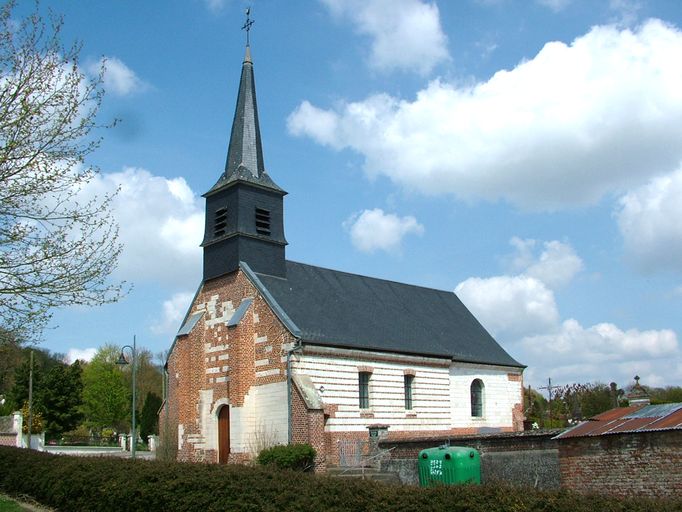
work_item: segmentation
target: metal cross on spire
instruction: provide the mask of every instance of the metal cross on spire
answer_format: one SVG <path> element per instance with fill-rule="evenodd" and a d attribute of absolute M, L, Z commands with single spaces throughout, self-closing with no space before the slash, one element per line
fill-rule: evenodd
<path fill-rule="evenodd" d="M 246 16 L 246 20 L 243 26 L 242 25 L 242 30 L 246 30 L 246 46 L 250 46 L 249 34 L 251 27 L 255 22 L 255 21 L 250 18 L 250 8 L 251 7 L 247 8 L 245 12 Z"/>

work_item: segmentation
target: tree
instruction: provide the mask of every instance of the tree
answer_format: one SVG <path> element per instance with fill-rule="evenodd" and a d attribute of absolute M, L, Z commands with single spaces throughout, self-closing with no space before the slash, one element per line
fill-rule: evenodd
<path fill-rule="evenodd" d="M 82 392 L 83 388 L 81 364 L 77 359 L 71 366 L 61 365 L 53 367 L 43 380 L 39 396 L 42 407 L 46 433 L 50 436 L 58 437 L 63 433 L 74 429 L 78 426 L 82 418 Z"/>
<path fill-rule="evenodd" d="M 22 360 L 22 352 L 20 344 L 12 337 L 6 333 L 7 342 L 0 344 L 0 395 L 7 395 L 9 391 L 13 386 L 16 367 L 20 365 Z M 0 334 L 0 338 L 2 338 L 3 334 Z"/>
<path fill-rule="evenodd" d="M 35 410 L 31 412 L 31 434 L 39 434 L 44 431 L 44 420 L 42 415 L 40 411 Z M 28 434 L 29 428 L 28 420 L 29 416 L 29 405 L 26 401 L 21 408 L 21 413 L 23 418 L 22 429 L 23 434 Z"/>
<path fill-rule="evenodd" d="M 83 409 L 86 425 L 97 431 L 109 426 L 118 431 L 126 430 L 129 421 L 131 398 L 131 388 L 127 385 L 123 372 L 117 366 L 115 362 L 118 357 L 119 351 L 118 347 L 111 345 L 101 347 L 91 361 L 83 368 Z"/>
<path fill-rule="evenodd" d="M 618 397 L 623 394 L 615 385 L 611 386 L 601 383 L 597 383 L 577 384 L 573 384 L 560 387 L 556 389 L 556 399 L 562 406 L 562 411 L 566 418 L 570 418 L 575 420 L 593 417 L 594 416 L 617 406 L 618 402 Z"/>
<path fill-rule="evenodd" d="M 30 353 L 32 350 L 34 354 L 33 377 L 33 409 L 43 411 L 42 396 L 42 392 L 45 386 L 43 381 L 48 373 L 55 367 L 60 366 L 64 366 L 62 354 L 54 354 L 47 350 L 43 349 L 38 349 L 22 348 L 20 351 L 20 363 L 14 369 L 14 374 L 13 383 L 8 393 L 8 400 L 14 410 L 18 410 L 24 403 L 28 401 L 29 393 L 30 357 Z"/>
<path fill-rule="evenodd" d="M 7 339 L 8 333 L 25 338 L 37 338 L 49 319 L 52 308 L 68 305 L 97 305 L 118 300 L 123 292 L 122 283 L 111 283 L 107 278 L 114 269 L 122 247 L 117 240 L 118 228 L 110 212 L 112 195 L 87 197 L 87 186 L 96 175 L 97 169 L 86 164 L 85 160 L 101 143 L 92 133 L 102 126 L 96 124 L 96 116 L 103 97 L 102 72 L 96 78 L 87 78 L 78 65 L 80 45 L 64 46 L 59 39 L 63 20 L 53 15 L 45 22 L 37 9 L 17 24 L 12 15 L 14 2 L 10 1 L 0 8 L 0 328 L 0 336 Z"/>
<path fill-rule="evenodd" d="M 136 387 L 137 385 L 136 400 L 136 411 L 141 411 L 148 393 L 152 393 L 158 396 L 162 395 L 162 373 L 160 367 L 153 363 L 154 355 L 147 349 L 138 347 L 137 352 Z M 122 368 L 126 379 L 127 384 L 132 390 L 132 364 L 129 364 Z"/>
<path fill-rule="evenodd" d="M 158 434 L 158 412 L 162 403 L 162 399 L 154 393 L 148 392 L 145 399 L 140 416 L 140 425 L 139 429 L 140 435 L 143 441 L 146 441 L 149 435 Z"/>

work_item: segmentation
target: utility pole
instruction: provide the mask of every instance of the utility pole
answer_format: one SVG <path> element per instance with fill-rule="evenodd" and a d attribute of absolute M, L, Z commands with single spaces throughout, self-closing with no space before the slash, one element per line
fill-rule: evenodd
<path fill-rule="evenodd" d="M 28 411 L 28 447 L 30 450 L 31 446 L 32 425 L 33 419 L 32 407 L 33 385 L 33 377 L 34 355 L 33 350 L 31 350 L 30 355 L 30 361 L 29 384 Z"/>
<path fill-rule="evenodd" d="M 561 386 L 553 386 L 552 383 L 551 378 L 548 378 L 548 384 L 547 386 L 538 388 L 539 389 L 544 389 L 548 390 L 549 402 L 549 421 L 550 427 L 551 429 L 553 419 L 552 412 L 552 390 L 553 390 L 560 387 Z"/>

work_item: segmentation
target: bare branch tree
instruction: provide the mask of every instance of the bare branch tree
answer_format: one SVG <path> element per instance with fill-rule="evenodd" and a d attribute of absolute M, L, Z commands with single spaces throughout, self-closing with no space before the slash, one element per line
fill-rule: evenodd
<path fill-rule="evenodd" d="M 17 23 L 12 17 L 14 2 L 9 2 L 0 8 L 0 332 L 18 339 L 36 339 L 46 325 L 54 308 L 72 305 L 98 305 L 118 300 L 123 292 L 123 283 L 112 283 L 108 277 L 114 269 L 122 247 L 118 240 L 118 227 L 111 215 L 112 195 L 97 196 L 87 189 L 99 171 L 86 163 L 86 157 L 100 145 L 101 139 L 92 135 L 100 127 L 95 120 L 103 97 L 102 68 L 98 77 L 88 78 L 79 67 L 80 44 L 64 47 L 60 39 L 63 18 L 50 14 L 46 21 L 36 7 L 33 13 Z"/>

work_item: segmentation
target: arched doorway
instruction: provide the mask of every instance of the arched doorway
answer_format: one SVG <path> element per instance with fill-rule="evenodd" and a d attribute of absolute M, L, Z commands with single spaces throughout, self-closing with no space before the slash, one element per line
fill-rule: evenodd
<path fill-rule="evenodd" d="M 230 429 L 229 406 L 224 404 L 220 409 L 218 413 L 218 462 L 225 465 L 228 461 L 230 450 Z"/>

